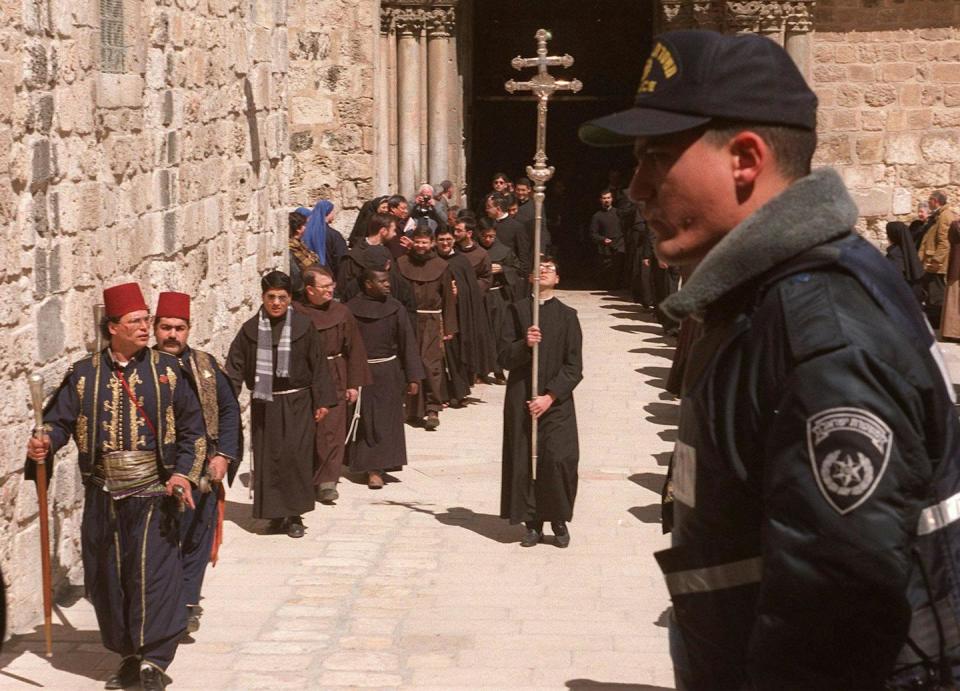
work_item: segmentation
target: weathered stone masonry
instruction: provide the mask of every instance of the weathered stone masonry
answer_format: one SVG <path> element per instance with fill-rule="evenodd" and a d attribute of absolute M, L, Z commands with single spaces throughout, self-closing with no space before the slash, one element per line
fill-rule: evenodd
<path fill-rule="evenodd" d="M 0 561 L 9 590 L 11 632 L 24 631 L 36 622 L 40 610 L 38 521 L 34 487 L 22 480 L 24 445 L 31 428 L 26 375 L 40 370 L 50 392 L 72 361 L 87 353 L 94 336 L 92 309 L 104 285 L 126 280 L 139 280 L 151 304 L 160 290 L 174 288 L 204 297 L 194 304 L 194 341 L 221 354 L 258 297 L 258 286 L 248 278 L 268 267 L 285 265 L 286 184 L 289 174 L 286 93 L 287 38 L 285 2 L 277 0 L 0 0 L 0 226 L 3 230 L 0 317 L 0 543 Z M 81 489 L 72 449 L 63 452 L 52 486 L 53 567 L 57 584 L 80 581 L 78 529 Z"/>

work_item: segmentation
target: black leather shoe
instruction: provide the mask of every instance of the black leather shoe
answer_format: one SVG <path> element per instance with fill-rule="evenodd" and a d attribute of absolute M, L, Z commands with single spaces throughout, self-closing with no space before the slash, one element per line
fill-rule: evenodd
<path fill-rule="evenodd" d="M 297 516 L 295 517 L 291 517 L 287 519 L 287 535 L 292 538 L 300 538 L 304 536 L 305 532 L 301 517 Z"/>
<path fill-rule="evenodd" d="M 166 684 L 165 674 L 158 668 L 151 665 L 143 665 L 139 671 L 140 684 L 143 691 L 164 691 Z"/>
<path fill-rule="evenodd" d="M 440 423 L 438 413 L 433 412 L 428 413 L 424 422 L 424 428 L 427 430 L 434 430 L 438 428 Z"/>
<path fill-rule="evenodd" d="M 116 690 L 135 686 L 139 680 L 139 675 L 140 659 L 136 656 L 129 656 L 124 658 L 116 672 L 106 681 L 104 688 Z"/>
<path fill-rule="evenodd" d="M 570 534 L 565 522 L 552 522 L 551 527 L 555 537 L 556 545 L 561 548 L 566 548 L 570 543 Z"/>
<path fill-rule="evenodd" d="M 542 533 L 532 528 L 528 528 L 520 543 L 521 547 L 530 547 L 534 546 L 540 542 L 542 538 Z"/>

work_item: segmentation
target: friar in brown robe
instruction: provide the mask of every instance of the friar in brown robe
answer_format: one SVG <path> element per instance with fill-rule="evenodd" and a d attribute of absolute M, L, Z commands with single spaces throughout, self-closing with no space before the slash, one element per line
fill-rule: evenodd
<path fill-rule="evenodd" d="M 458 331 L 456 303 L 451 274 L 446 262 L 436 255 L 434 237 L 428 227 L 420 225 L 412 233 L 413 245 L 409 253 L 396 259 L 400 274 L 413 286 L 417 307 L 417 318 L 415 330 L 425 373 L 425 378 L 419 392 L 408 400 L 408 417 L 420 421 L 426 416 L 424 427 L 429 430 L 439 427 L 439 413 L 447 396 L 444 384 L 444 349 L 446 344 Z"/>
<path fill-rule="evenodd" d="M 313 266 L 303 271 L 304 301 L 294 303 L 294 309 L 312 320 L 320 335 L 322 351 L 327 360 L 337 393 L 338 404 L 318 425 L 316 437 L 316 466 L 314 481 L 317 500 L 323 503 L 332 503 L 339 498 L 336 486 L 341 474 L 344 458 L 344 447 L 348 426 L 348 406 L 356 403 L 360 387 L 373 383 L 367 363 L 367 353 L 355 319 L 346 306 L 333 300 L 335 283 L 329 270 L 323 267 Z"/>
<path fill-rule="evenodd" d="M 474 239 L 477 233 L 477 222 L 470 218 L 464 218 L 457 221 L 454 233 L 457 245 L 457 250 L 467 258 L 473 268 L 481 294 L 485 296 L 492 286 L 493 282 L 492 265 L 487 251 L 478 244 Z"/>
<path fill-rule="evenodd" d="M 363 291 L 348 302 L 347 307 L 355 317 L 366 348 L 373 384 L 360 390 L 359 409 L 359 423 L 348 438 L 347 461 L 352 472 L 367 472 L 369 489 L 380 489 L 384 486 L 383 470 L 400 468 L 407 463 L 404 428 L 403 395 L 416 395 L 423 372 L 415 336 L 406 311 L 399 302 L 390 296 L 391 286 L 388 274 L 384 271 L 366 270 L 362 281 Z"/>

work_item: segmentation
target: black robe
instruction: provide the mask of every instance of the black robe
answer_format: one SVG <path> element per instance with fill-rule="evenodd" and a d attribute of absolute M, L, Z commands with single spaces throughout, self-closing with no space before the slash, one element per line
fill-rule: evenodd
<path fill-rule="evenodd" d="M 366 349 L 373 384 L 362 388 L 360 395 L 360 418 L 355 437 L 348 441 L 347 462 L 352 471 L 361 472 L 404 466 L 407 462 L 404 427 L 404 396 L 408 382 L 420 382 L 424 375 L 414 332 L 406 312 L 398 301 L 390 297 L 381 301 L 361 293 L 350 300 L 346 305 L 356 319 Z"/>
<path fill-rule="evenodd" d="M 273 392 L 300 390 L 293 393 L 274 395 L 273 402 L 252 398 L 251 411 L 254 501 L 253 518 L 281 518 L 301 515 L 314 509 L 314 453 L 316 425 L 313 412 L 320 407 L 333 407 L 337 405 L 337 395 L 323 350 L 320 336 L 309 318 L 295 312 L 292 314 L 290 368 L 288 378 L 276 377 L 277 348 L 283 324 L 282 318 L 273 323 Z M 259 311 L 242 326 L 230 347 L 225 368 L 237 395 L 244 383 L 254 391 Z"/>
<path fill-rule="evenodd" d="M 504 425 L 500 516 L 514 524 L 527 521 L 569 521 L 572 517 L 578 482 L 577 468 L 579 457 L 578 436 L 573 391 L 582 378 L 582 335 L 576 311 L 554 298 L 546 301 L 540 308 L 540 327 L 543 337 L 539 347 L 538 394 L 552 392 L 557 399 L 538 421 L 538 461 L 536 482 L 530 483 L 530 439 L 531 419 L 527 406 L 530 397 L 532 352 L 525 342 L 526 331 L 532 323 L 532 298 L 528 297 L 508 306 L 499 345 L 499 365 L 510 371 L 504 405 Z"/>
<path fill-rule="evenodd" d="M 519 261 L 513 251 L 497 239 L 489 248 L 485 248 L 492 264 L 500 264 L 502 272 L 492 274 L 492 287 L 485 295 L 484 301 L 488 316 L 488 321 L 491 326 L 493 341 L 495 345 L 499 344 L 502 325 L 508 304 L 513 301 L 514 292 L 519 290 L 520 282 Z M 493 369 L 498 376 L 502 376 L 502 371 L 495 361 Z"/>
<path fill-rule="evenodd" d="M 449 385 L 450 400 L 459 401 L 468 395 L 475 375 L 484 375 L 493 369 L 495 355 L 495 347 L 484 302 L 472 263 L 458 249 L 450 255 L 437 255 L 446 261 L 457 287 L 456 305 L 459 331 L 447 345 Z"/>

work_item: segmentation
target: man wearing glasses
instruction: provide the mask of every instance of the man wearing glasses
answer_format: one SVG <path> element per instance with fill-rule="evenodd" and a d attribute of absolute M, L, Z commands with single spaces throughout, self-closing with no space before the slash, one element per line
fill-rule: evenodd
<path fill-rule="evenodd" d="M 168 529 L 178 521 L 176 492 L 193 509 L 191 488 L 197 484 L 206 456 L 206 441 L 199 403 L 191 387 L 182 379 L 180 365 L 174 356 L 148 348 L 151 319 L 138 284 L 128 283 L 104 290 L 106 318 L 101 326 L 109 347 L 74 363 L 45 409 L 43 438 L 30 438 L 26 453 L 32 461 L 43 461 L 49 477 L 55 453 L 74 437 L 85 494 L 81 534 L 85 590 L 95 610 L 104 647 L 123 656 L 117 672 L 106 682 L 106 689 L 118 689 L 139 684 L 149 691 L 165 688 L 164 671 L 172 661 L 186 625 L 186 612 L 181 603 L 182 575 L 178 531 Z M 27 478 L 36 476 L 34 463 L 27 463 Z"/>
<path fill-rule="evenodd" d="M 504 407 L 504 430 L 500 516 L 515 524 L 524 523 L 527 529 L 520 545 L 530 548 L 542 541 L 544 522 L 550 522 L 557 546 L 563 548 L 569 545 L 570 535 L 566 524 L 572 517 L 578 482 L 579 445 L 573 391 L 582 378 L 582 334 L 576 311 L 556 298 L 554 292 L 559 282 L 558 265 L 552 258 L 543 255 L 539 267 L 540 327 L 532 325 L 532 297 L 528 296 L 509 305 L 503 321 L 498 348 L 498 364 L 509 372 Z M 531 416 L 536 417 L 538 426 L 538 451 L 536 480 L 531 480 Z M 539 344 L 538 391 L 531 396 L 532 350 L 533 344 Z"/>
<path fill-rule="evenodd" d="M 292 539 L 304 536 L 302 514 L 314 510 L 314 450 L 316 427 L 337 403 L 337 395 L 323 351 L 322 340 L 311 320 L 291 308 L 292 285 L 289 275 L 279 271 L 271 271 L 261 278 L 262 305 L 258 312 L 241 327 L 230 347 L 225 369 L 238 396 L 244 383 L 252 393 L 251 418 L 253 459 L 252 486 L 254 490 L 253 517 L 271 520 L 270 532 L 286 532 Z"/>

